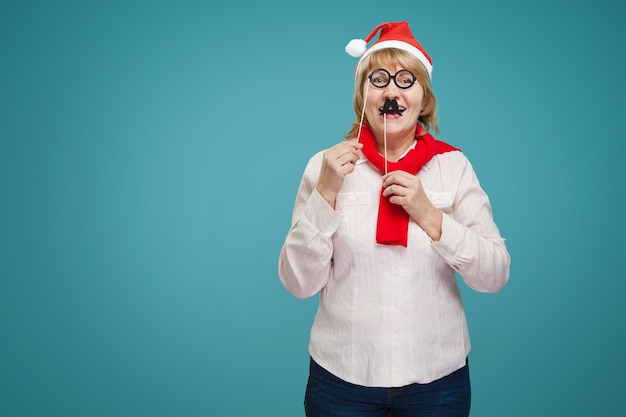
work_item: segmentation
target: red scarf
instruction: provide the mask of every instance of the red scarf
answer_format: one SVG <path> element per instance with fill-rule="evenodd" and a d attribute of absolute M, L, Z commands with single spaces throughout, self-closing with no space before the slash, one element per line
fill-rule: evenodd
<path fill-rule="evenodd" d="M 402 206 L 390 203 L 388 198 L 384 197 L 381 190 L 377 224 L 376 239 L 377 243 L 388 245 L 402 245 L 407 248 L 409 216 Z M 412 174 L 417 174 L 426 163 L 430 161 L 433 156 L 458 149 L 444 142 L 437 140 L 429 134 L 422 134 L 423 130 L 421 126 L 417 124 L 416 133 L 417 144 L 400 161 L 396 162 L 387 161 L 388 172 L 403 170 Z M 385 168 L 385 158 L 378 152 L 375 139 L 367 124 L 363 124 L 360 137 L 360 141 L 363 145 L 362 151 L 366 158 L 378 169 L 384 174 Z"/>

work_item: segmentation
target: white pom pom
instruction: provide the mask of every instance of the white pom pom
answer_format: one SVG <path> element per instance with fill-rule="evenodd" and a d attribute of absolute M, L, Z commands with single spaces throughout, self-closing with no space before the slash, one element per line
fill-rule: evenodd
<path fill-rule="evenodd" d="M 360 39 L 353 39 L 346 45 L 345 50 L 347 53 L 354 57 L 358 57 L 362 56 L 365 52 L 367 48 L 366 47 L 366 43 L 364 40 Z"/>

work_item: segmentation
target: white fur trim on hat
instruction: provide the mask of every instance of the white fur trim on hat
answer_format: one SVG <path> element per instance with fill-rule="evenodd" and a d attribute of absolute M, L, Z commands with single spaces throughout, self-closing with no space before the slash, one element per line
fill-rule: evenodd
<path fill-rule="evenodd" d="M 361 61 L 373 52 L 377 50 L 388 48 L 395 48 L 407 51 L 417 57 L 422 63 L 425 67 L 428 73 L 430 78 L 432 78 L 432 71 L 433 67 L 428 59 L 421 50 L 408 43 L 402 41 L 392 40 L 387 41 L 382 41 L 375 44 L 370 48 L 362 54 L 357 67 L 360 66 Z"/>

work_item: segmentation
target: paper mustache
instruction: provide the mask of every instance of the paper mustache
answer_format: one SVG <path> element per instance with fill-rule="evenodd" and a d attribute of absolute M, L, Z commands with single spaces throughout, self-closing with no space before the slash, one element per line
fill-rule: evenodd
<path fill-rule="evenodd" d="M 398 104 L 396 100 L 386 99 L 384 104 L 381 110 L 380 111 L 380 115 L 387 114 L 391 112 L 393 112 L 401 116 L 403 111 L 406 109 L 399 110 L 401 109 L 398 108 Z"/>

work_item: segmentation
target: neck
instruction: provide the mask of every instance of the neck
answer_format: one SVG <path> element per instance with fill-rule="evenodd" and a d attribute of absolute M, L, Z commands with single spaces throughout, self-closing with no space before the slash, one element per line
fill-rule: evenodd
<path fill-rule="evenodd" d="M 386 160 L 393 162 L 397 162 L 400 158 L 406 151 L 414 142 L 415 138 L 413 135 L 400 138 L 394 138 L 387 135 L 386 154 Z M 385 157 L 385 153 L 384 136 L 379 139 L 377 137 L 376 143 L 378 152 Z"/>

